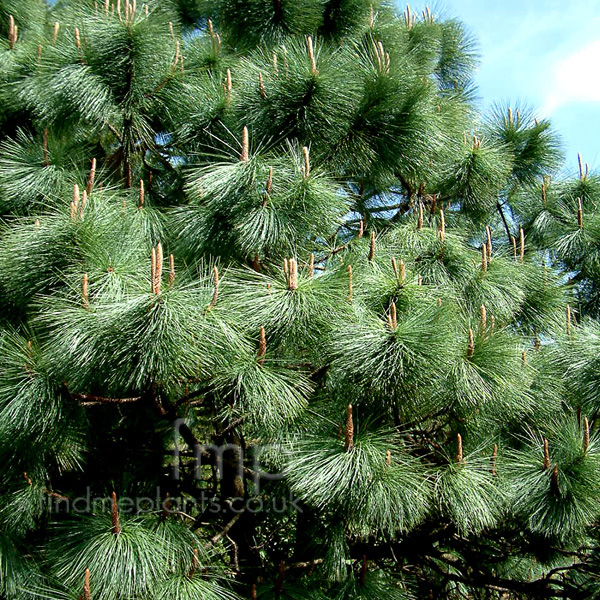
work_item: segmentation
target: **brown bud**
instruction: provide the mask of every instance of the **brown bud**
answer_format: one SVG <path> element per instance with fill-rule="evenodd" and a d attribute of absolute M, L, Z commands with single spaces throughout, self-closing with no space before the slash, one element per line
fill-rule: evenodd
<path fill-rule="evenodd" d="M 119 513 L 116 494 L 113 490 L 112 494 L 111 503 L 112 531 L 115 535 L 120 534 L 121 530 L 119 518 Z"/>
<path fill-rule="evenodd" d="M 17 27 L 15 23 L 13 15 L 9 15 L 9 26 L 8 37 L 9 47 L 12 51 L 16 42 L 17 34 Z"/>
<path fill-rule="evenodd" d="M 543 469 L 546 470 L 550 467 L 550 463 L 549 450 L 548 440 L 544 437 L 543 446 L 544 457 L 543 460 Z"/>
<path fill-rule="evenodd" d="M 551 489 L 553 493 L 559 493 L 558 480 L 559 473 L 557 464 L 555 462 L 553 469 L 551 479 Z"/>
<path fill-rule="evenodd" d="M 311 36 L 308 36 L 307 41 L 308 51 L 311 67 L 311 72 L 313 75 L 317 75 L 318 71 L 316 65 L 315 54 L 314 56 L 313 42 Z"/>
<path fill-rule="evenodd" d="M 163 262 L 163 251 L 161 243 L 159 242 L 156 248 L 156 258 L 155 281 L 155 294 L 159 295 L 161 291 L 162 274 Z"/>
<path fill-rule="evenodd" d="M 583 452 L 586 453 L 589 447 L 590 435 L 589 422 L 587 417 L 584 417 L 584 425 L 583 446 Z"/>
<path fill-rule="evenodd" d="M 50 162 L 49 163 L 48 141 L 48 129 L 46 128 L 43 132 L 43 162 L 44 166 L 49 166 Z"/>
<path fill-rule="evenodd" d="M 225 88 L 227 99 L 228 103 L 229 102 L 231 98 L 232 86 L 232 78 L 230 69 L 228 68 L 226 71 L 226 77 Z"/>
<path fill-rule="evenodd" d="M 364 233 L 364 219 L 361 219 L 360 221 L 359 228 L 358 239 L 360 239 L 363 237 Z"/>
<path fill-rule="evenodd" d="M 242 142 L 242 151 L 239 159 L 243 162 L 247 162 L 249 159 L 249 138 L 248 129 L 245 125 L 243 129 Z"/>
<path fill-rule="evenodd" d="M 348 302 L 352 302 L 353 296 L 353 274 L 352 265 L 348 265 L 347 267 L 348 277 Z"/>
<path fill-rule="evenodd" d="M 391 258 L 392 266 L 393 270 L 396 277 L 397 279 L 398 277 L 398 273 L 397 262 L 394 256 Z"/>
<path fill-rule="evenodd" d="M 398 273 L 400 284 L 404 285 L 406 281 L 406 268 L 405 263 L 404 263 L 401 258 L 399 265 L 399 275 Z"/>
<path fill-rule="evenodd" d="M 88 289 L 88 277 L 87 273 L 83 274 L 82 283 L 82 304 L 85 309 L 89 306 Z"/>
<path fill-rule="evenodd" d="M 492 237 L 491 228 L 489 225 L 486 227 L 487 243 L 487 247 L 488 261 L 492 260 L 491 259 L 492 253 Z"/>
<path fill-rule="evenodd" d="M 388 468 L 391 464 L 391 452 L 392 451 L 388 450 L 386 452 L 386 465 Z"/>
<path fill-rule="evenodd" d="M 270 195 L 272 189 L 273 177 L 273 166 L 269 167 L 269 172 L 265 189 L 266 193 L 266 195 Z"/>
<path fill-rule="evenodd" d="M 347 410 L 347 416 L 345 428 L 345 441 L 344 448 L 348 453 L 354 449 L 354 433 L 353 412 L 352 414 L 353 409 L 350 403 Z"/>
<path fill-rule="evenodd" d="M 515 237 L 511 235 L 510 237 L 513 249 L 513 253 L 514 261 L 517 262 L 517 245 Z"/>
<path fill-rule="evenodd" d="M 480 309 L 480 329 L 482 336 L 486 334 L 485 333 L 487 329 L 487 312 L 486 308 L 484 304 L 481 304 Z"/>
<path fill-rule="evenodd" d="M 577 198 L 578 205 L 577 218 L 577 222 L 579 229 L 583 229 L 583 211 L 581 198 Z"/>
<path fill-rule="evenodd" d="M 314 268 L 315 258 L 314 253 L 315 252 L 311 253 L 309 263 L 309 277 L 312 278 L 314 274 Z"/>
<path fill-rule="evenodd" d="M 371 232 L 370 241 L 370 246 L 368 258 L 369 261 L 373 261 L 374 257 L 376 244 L 375 237 L 375 232 L 373 231 Z"/>
<path fill-rule="evenodd" d="M 583 181 L 585 177 L 584 173 L 582 160 L 581 153 L 578 153 L 577 157 L 578 159 L 578 163 L 580 176 L 580 180 Z"/>
<path fill-rule="evenodd" d="M 440 239 L 441 243 L 443 244 L 445 240 L 445 218 L 443 209 L 440 209 L 440 227 L 439 231 Z"/>
<path fill-rule="evenodd" d="M 527 355 L 526 350 L 523 350 L 522 353 L 522 362 L 523 366 L 526 366 L 527 364 Z"/>
<path fill-rule="evenodd" d="M 196 573 L 199 565 L 198 550 L 199 549 L 195 548 L 194 547 L 192 559 L 192 563 L 190 569 L 188 573 L 188 578 L 192 579 Z"/>
<path fill-rule="evenodd" d="M 283 588 L 284 579 L 285 573 L 285 564 L 283 560 L 280 561 L 279 572 L 278 577 L 275 583 L 275 589 L 276 595 L 278 598 Z"/>
<path fill-rule="evenodd" d="M 496 475 L 497 474 L 496 467 L 498 451 L 498 447 L 497 444 L 494 444 L 493 450 L 491 458 L 491 467 L 490 471 L 492 475 Z"/>
<path fill-rule="evenodd" d="M 437 299 L 437 306 L 440 307 L 442 306 L 442 299 L 441 297 Z"/>
<path fill-rule="evenodd" d="M 494 315 L 490 315 L 490 335 L 494 333 L 495 322 L 495 318 Z"/>
<path fill-rule="evenodd" d="M 175 276 L 175 270 L 174 255 L 170 253 L 169 260 L 169 288 L 172 289 L 174 284 Z"/>
<path fill-rule="evenodd" d="M 139 190 L 139 194 L 138 209 L 140 209 L 143 207 L 145 198 L 145 190 L 144 183 L 142 179 L 140 179 Z"/>
<path fill-rule="evenodd" d="M 257 589 L 256 584 L 253 584 L 252 587 L 251 596 L 251 600 L 257 600 Z"/>
<path fill-rule="evenodd" d="M 89 569 L 86 569 L 85 572 L 84 580 L 83 593 L 83 599 L 86 600 L 90 600 L 90 573 Z"/>
<path fill-rule="evenodd" d="M 545 205 L 547 201 L 547 192 L 545 183 L 542 183 L 541 186 L 542 201 Z"/>
<path fill-rule="evenodd" d="M 388 320 L 389 325 L 391 330 L 396 330 L 397 326 L 397 310 L 395 302 L 392 301 L 390 309 L 390 312 Z"/>
<path fill-rule="evenodd" d="M 423 225 L 423 204 L 420 200 L 419 203 L 418 208 L 419 212 L 418 213 L 417 230 L 421 230 Z"/>
<path fill-rule="evenodd" d="M 297 263 L 295 259 L 291 258 L 289 260 L 289 286 L 288 286 L 290 290 L 297 290 L 298 286 Z"/>
<path fill-rule="evenodd" d="M 467 357 L 470 358 L 473 356 L 474 352 L 474 342 L 473 331 L 470 327 L 469 329 L 468 336 L 468 340 Z"/>
<path fill-rule="evenodd" d="M 364 585 L 367 572 L 367 560 L 366 555 L 363 555 L 361 572 L 359 581 L 361 586 Z"/>
<path fill-rule="evenodd" d="M 266 98 L 266 94 L 264 84 L 263 77 L 261 72 L 259 72 L 259 85 L 258 83 L 259 88 L 259 92 L 262 98 Z"/>
<path fill-rule="evenodd" d="M 81 50 L 81 42 L 79 29 L 76 26 L 74 30 L 75 36 L 75 40 L 76 46 L 78 50 Z"/>
<path fill-rule="evenodd" d="M 73 196 L 73 202 L 77 208 L 79 206 L 80 198 L 80 190 L 78 185 L 74 183 Z"/>
<path fill-rule="evenodd" d="M 457 447 L 456 462 L 458 463 L 462 463 L 464 458 L 463 455 L 463 449 L 462 436 L 459 434 L 457 434 Z"/>
<path fill-rule="evenodd" d="M 88 196 L 86 190 L 84 190 L 82 194 L 81 201 L 78 214 L 80 219 L 83 219 L 83 212 L 87 204 L 87 202 Z"/>
<path fill-rule="evenodd" d="M 152 294 L 156 294 L 156 249 L 152 246 L 151 253 L 151 288 Z"/>
<path fill-rule="evenodd" d="M 53 33 L 52 44 L 55 45 L 56 43 L 60 27 L 60 25 L 58 21 L 55 21 L 54 26 Z"/>
<path fill-rule="evenodd" d="M 521 225 L 520 230 L 520 263 L 524 262 L 525 246 L 525 237 L 523 229 Z"/>
<path fill-rule="evenodd" d="M 215 265 L 213 268 L 213 295 L 210 303 L 208 308 L 210 309 L 214 307 L 218 298 L 219 286 L 219 274 L 218 270 Z"/>
<path fill-rule="evenodd" d="M 482 262 L 481 260 L 482 272 L 486 272 L 488 268 L 488 262 L 486 245 L 482 244 L 481 248 Z"/>
<path fill-rule="evenodd" d="M 265 331 L 264 326 L 260 326 L 260 334 L 258 354 L 258 363 L 263 364 L 266 353 L 266 349 L 267 345 Z"/>
<path fill-rule="evenodd" d="M 308 147 L 304 146 L 302 150 L 303 152 L 303 158 L 304 162 L 302 170 L 303 175 L 305 179 L 309 177 L 310 173 L 310 166 L 309 151 Z"/>
<path fill-rule="evenodd" d="M 567 305 L 566 312 L 566 323 L 567 335 L 571 336 L 572 328 L 572 318 L 571 309 L 570 305 Z"/>

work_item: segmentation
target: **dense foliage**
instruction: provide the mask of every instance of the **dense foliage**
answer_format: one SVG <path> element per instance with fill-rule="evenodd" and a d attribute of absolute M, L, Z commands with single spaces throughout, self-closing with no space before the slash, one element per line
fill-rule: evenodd
<path fill-rule="evenodd" d="M 525 107 L 499 107 L 492 114 L 480 115 L 472 80 L 478 53 L 462 23 L 370 0 L 133 0 L 63 0 L 50 7 L 40 0 L 0 0 L 0 460 L 0 597 L 6 600 L 58 599 L 147 600 L 495 598 L 600 598 L 600 446 L 596 432 L 600 407 L 600 177 L 583 164 L 573 178 L 558 176 L 562 158 L 556 133 Z"/>

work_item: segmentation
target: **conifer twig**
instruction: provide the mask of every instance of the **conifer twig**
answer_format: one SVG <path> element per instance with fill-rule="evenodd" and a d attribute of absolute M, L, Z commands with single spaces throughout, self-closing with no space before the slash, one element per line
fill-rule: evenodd
<path fill-rule="evenodd" d="M 309 277 L 312 278 L 314 274 L 315 256 L 313 251 L 310 256 L 309 263 Z"/>
<path fill-rule="evenodd" d="M 440 216 L 440 227 L 439 231 L 440 241 L 443 246 L 445 239 L 445 218 L 444 211 L 441 207 L 439 212 Z"/>
<path fill-rule="evenodd" d="M 544 437 L 543 444 L 543 451 L 544 455 L 543 462 L 543 470 L 546 471 L 550 466 L 550 462 L 549 449 L 548 440 Z"/>
<path fill-rule="evenodd" d="M 468 335 L 468 337 L 467 358 L 471 358 L 473 356 L 474 352 L 474 339 L 473 332 L 472 328 L 469 328 Z"/>
<path fill-rule="evenodd" d="M 423 225 L 423 204 L 420 200 L 419 202 L 418 209 L 418 213 L 417 230 L 421 230 Z"/>

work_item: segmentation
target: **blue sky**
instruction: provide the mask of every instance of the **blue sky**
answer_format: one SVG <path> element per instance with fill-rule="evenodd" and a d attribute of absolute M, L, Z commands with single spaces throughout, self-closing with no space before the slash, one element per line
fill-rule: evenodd
<path fill-rule="evenodd" d="M 531 107 L 538 115 L 549 117 L 562 138 L 567 168 L 574 171 L 577 163 L 577 152 L 581 152 L 584 162 L 588 162 L 591 169 L 600 170 L 600 0 L 519 0 L 440 0 L 430 4 L 435 14 L 446 17 L 455 17 L 462 21 L 478 42 L 481 61 L 476 78 L 483 107 L 498 103 L 517 103 Z M 411 4 L 411 8 L 422 11 L 426 2 Z"/>

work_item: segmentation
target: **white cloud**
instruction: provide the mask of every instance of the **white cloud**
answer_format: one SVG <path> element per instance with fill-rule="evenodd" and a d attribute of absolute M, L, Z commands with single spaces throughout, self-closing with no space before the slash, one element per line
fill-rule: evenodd
<path fill-rule="evenodd" d="M 548 116 L 559 107 L 570 102 L 600 102 L 600 39 L 592 42 L 557 62 L 552 70 L 546 91 L 546 100 L 542 110 L 545 116 Z"/>

